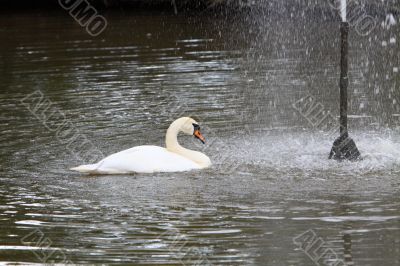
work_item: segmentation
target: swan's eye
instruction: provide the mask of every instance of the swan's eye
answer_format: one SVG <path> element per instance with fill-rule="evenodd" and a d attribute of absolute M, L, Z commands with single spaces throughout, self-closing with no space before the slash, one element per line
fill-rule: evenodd
<path fill-rule="evenodd" d="M 193 125 L 195 131 L 198 130 L 200 130 L 200 126 L 197 124 L 193 123 L 192 125 Z"/>

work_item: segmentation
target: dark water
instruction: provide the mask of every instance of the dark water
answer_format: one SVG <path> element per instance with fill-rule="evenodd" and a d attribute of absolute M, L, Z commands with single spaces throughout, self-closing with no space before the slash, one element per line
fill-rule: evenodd
<path fill-rule="evenodd" d="M 0 194 L 0 262 L 41 263 L 64 262 L 182 265 L 314 265 L 307 253 L 319 257 L 325 249 L 316 247 L 321 243 L 350 265 L 400 265 L 400 169 L 399 24 L 387 29 L 380 25 L 367 37 L 351 33 L 350 86 L 350 115 L 351 133 L 365 159 L 356 163 L 337 163 L 326 159 L 335 137 L 307 120 L 292 105 L 309 95 L 327 111 L 337 116 L 339 45 L 337 22 L 316 17 L 305 18 L 276 13 L 257 13 L 237 18 L 202 15 L 184 16 L 123 12 L 107 12 L 108 28 L 94 39 L 64 11 L 0 13 L 0 81 L 1 161 Z M 213 159 L 213 168 L 188 173 L 120 176 L 83 176 L 67 170 L 101 154 L 107 155 L 133 146 L 146 144 L 163 145 L 165 130 L 174 119 L 186 115 L 200 120 L 208 145 L 202 146 L 189 137 L 180 137 L 184 146 L 203 151 Z M 79 133 L 76 141 L 89 143 L 89 155 L 83 156 L 79 147 L 71 148 L 67 131 L 48 129 L 48 122 L 68 121 L 71 129 Z M 20 101 L 33 93 L 43 96 L 63 117 L 50 117 L 44 107 L 32 112 L 35 102 L 25 105 Z M 309 230 L 322 240 L 306 252 L 292 239 Z"/>

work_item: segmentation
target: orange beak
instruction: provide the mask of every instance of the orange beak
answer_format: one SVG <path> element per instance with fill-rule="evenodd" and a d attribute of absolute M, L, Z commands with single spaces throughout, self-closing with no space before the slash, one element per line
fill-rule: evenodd
<path fill-rule="evenodd" d="M 205 144 L 205 139 L 202 134 L 201 134 L 199 130 L 195 130 L 193 135 L 198 139 L 204 144 Z"/>

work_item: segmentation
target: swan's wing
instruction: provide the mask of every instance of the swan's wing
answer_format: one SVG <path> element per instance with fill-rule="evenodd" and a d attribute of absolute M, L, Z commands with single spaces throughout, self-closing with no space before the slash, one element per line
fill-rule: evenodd
<path fill-rule="evenodd" d="M 98 173 L 130 173 L 135 172 L 142 173 L 165 172 L 171 172 L 186 171 L 199 168 L 199 165 L 188 159 L 175 153 L 170 152 L 164 148 L 156 146 L 139 146 L 110 155 L 98 163 L 95 171 Z"/>

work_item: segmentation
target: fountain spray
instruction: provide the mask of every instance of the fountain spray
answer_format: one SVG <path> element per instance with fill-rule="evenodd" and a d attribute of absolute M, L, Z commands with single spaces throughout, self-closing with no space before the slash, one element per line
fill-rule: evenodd
<path fill-rule="evenodd" d="M 347 98 L 348 94 L 347 90 L 349 81 L 348 80 L 348 46 L 349 24 L 346 17 L 347 11 L 347 0 L 341 0 L 341 4 L 340 8 L 342 21 L 340 26 L 341 38 L 341 49 L 340 72 L 340 84 L 339 82 L 340 90 L 340 135 L 334 142 L 328 159 L 334 159 L 340 161 L 344 160 L 355 161 L 361 159 L 361 155 L 353 139 L 350 138 L 348 133 L 347 118 L 348 100 Z"/>

